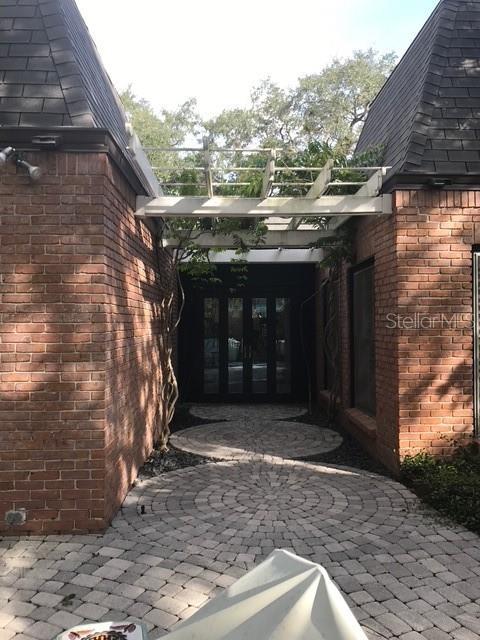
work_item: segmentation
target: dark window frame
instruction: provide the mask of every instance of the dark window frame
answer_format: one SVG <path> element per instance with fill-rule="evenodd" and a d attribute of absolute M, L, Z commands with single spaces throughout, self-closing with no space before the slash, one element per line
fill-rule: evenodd
<path fill-rule="evenodd" d="M 473 245 L 472 250 L 472 313 L 473 365 L 472 369 L 473 379 L 473 391 L 474 395 L 473 399 L 474 409 L 474 436 L 480 437 L 480 245 Z"/>
<path fill-rule="evenodd" d="M 376 347 L 375 324 L 375 257 L 371 257 L 349 268 L 348 272 L 349 332 L 350 343 L 349 347 L 350 363 L 350 407 L 358 409 L 367 415 L 375 417 L 377 409 L 376 386 Z M 374 376 L 373 395 L 373 406 L 370 410 L 367 408 L 357 406 L 355 390 L 356 384 L 355 367 L 356 363 L 355 352 L 355 329 L 354 298 L 354 280 L 356 274 L 367 269 L 372 269 L 372 296 L 373 330 L 372 343 L 374 364 L 373 371 Z"/>

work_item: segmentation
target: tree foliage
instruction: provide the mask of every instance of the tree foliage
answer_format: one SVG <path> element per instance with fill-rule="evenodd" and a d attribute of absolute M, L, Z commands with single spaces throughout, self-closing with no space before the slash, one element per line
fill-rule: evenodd
<path fill-rule="evenodd" d="M 121 97 L 139 136 L 145 146 L 172 146 L 182 144 L 186 139 L 206 137 L 219 146 L 244 148 L 249 146 L 306 148 L 310 143 L 325 144 L 344 153 L 351 152 L 368 113 L 369 106 L 394 66 L 397 57 L 392 53 L 380 54 L 372 49 L 365 51 L 356 51 L 348 59 L 336 59 L 318 73 L 301 77 L 293 88 L 282 88 L 268 77 L 252 90 L 249 105 L 245 108 L 228 109 L 207 120 L 202 120 L 198 114 L 195 99 L 190 99 L 173 111 L 161 110 L 157 115 L 148 102 L 135 96 L 129 87 Z"/>
<path fill-rule="evenodd" d="M 201 121 L 197 111 L 197 104 L 194 98 L 189 99 L 172 112 L 162 108 L 158 114 L 148 101 L 134 94 L 130 86 L 120 94 L 121 100 L 144 147 L 165 147 L 182 145 L 187 137 L 198 133 Z"/>
<path fill-rule="evenodd" d="M 318 74 L 306 76 L 300 79 L 294 98 L 294 108 L 302 125 L 301 138 L 318 137 L 333 147 L 338 147 L 344 152 L 349 152 L 355 143 L 368 114 L 369 106 L 384 83 L 395 64 L 396 56 L 391 53 L 380 55 L 372 49 L 365 51 L 355 51 L 352 57 L 344 61 L 336 59 Z"/>
<path fill-rule="evenodd" d="M 203 123 L 210 139 L 224 145 L 247 146 L 252 144 L 281 147 L 292 146 L 298 148 L 306 147 L 311 142 L 323 143 L 346 152 L 351 151 L 357 139 L 371 103 L 393 68 L 396 58 L 393 53 L 381 54 L 372 49 L 365 51 L 355 51 L 351 57 L 345 60 L 337 59 L 318 73 L 299 78 L 297 85 L 290 89 L 283 89 L 270 79 L 265 80 L 251 92 L 251 104 L 245 109 L 225 110 L 215 118 Z"/>

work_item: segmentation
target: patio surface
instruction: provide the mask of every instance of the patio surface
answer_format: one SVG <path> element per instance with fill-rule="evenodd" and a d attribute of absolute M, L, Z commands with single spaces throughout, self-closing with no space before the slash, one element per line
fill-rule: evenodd
<path fill-rule="evenodd" d="M 136 483 L 110 528 L 103 536 L 54 536 L 0 541 L 0 640 L 49 640 L 62 630 L 87 621 L 141 619 L 148 623 L 152 639 L 161 635 L 262 560 L 275 548 L 289 549 L 324 566 L 336 582 L 370 638 L 400 638 L 404 640 L 478 640 L 480 636 L 480 538 L 462 528 L 443 522 L 422 509 L 417 499 L 400 483 L 364 470 L 303 462 L 254 451 L 252 438 L 242 457 L 183 469 Z M 262 416 L 251 409 L 243 421 L 262 432 Z M 234 414 L 235 423 L 223 422 L 224 436 L 231 429 L 238 431 L 242 418 Z M 270 426 L 276 416 L 266 413 Z M 290 422 L 288 428 L 306 426 Z"/>

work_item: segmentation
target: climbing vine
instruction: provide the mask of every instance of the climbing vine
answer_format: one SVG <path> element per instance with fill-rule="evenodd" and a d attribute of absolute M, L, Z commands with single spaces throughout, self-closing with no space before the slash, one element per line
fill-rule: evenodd
<path fill-rule="evenodd" d="M 319 265 L 326 271 L 326 280 L 330 285 L 327 290 L 328 294 L 326 302 L 328 313 L 322 336 L 322 342 L 323 352 L 330 368 L 332 378 L 327 412 L 328 424 L 333 425 L 336 420 L 341 381 L 340 356 L 341 346 L 338 329 L 340 325 L 340 293 L 342 269 L 345 263 L 353 262 L 355 223 L 350 221 L 337 230 L 335 238 L 324 242 L 319 241 L 318 246 L 324 247 L 325 255 Z"/>

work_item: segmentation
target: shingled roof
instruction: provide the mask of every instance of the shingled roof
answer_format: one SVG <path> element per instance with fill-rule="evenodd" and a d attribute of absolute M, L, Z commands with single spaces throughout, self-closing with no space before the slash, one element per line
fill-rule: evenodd
<path fill-rule="evenodd" d="M 100 60 L 98 53 L 74 0 L 10 0 L 0 5 L 0 126 L 31 126 L 35 127 L 58 126 L 96 127 L 108 129 L 121 146 L 129 143 L 125 125 L 125 115 L 117 94 Z"/>
<path fill-rule="evenodd" d="M 385 145 L 383 164 L 393 166 L 390 175 L 447 176 L 459 177 L 480 174 L 480 0 L 442 0 L 436 8 L 376 98 L 372 105 L 357 147 L 359 153 L 380 145 Z"/>
<path fill-rule="evenodd" d="M 127 118 L 117 93 L 101 62 L 98 52 L 74 0 L 8 0 L 0 4 L 0 133 L 14 129 L 25 132 L 34 128 L 44 130 L 61 128 L 70 133 L 87 129 L 91 131 L 107 130 L 123 155 L 144 185 L 145 176 L 129 146 L 133 142 L 126 125 Z"/>

